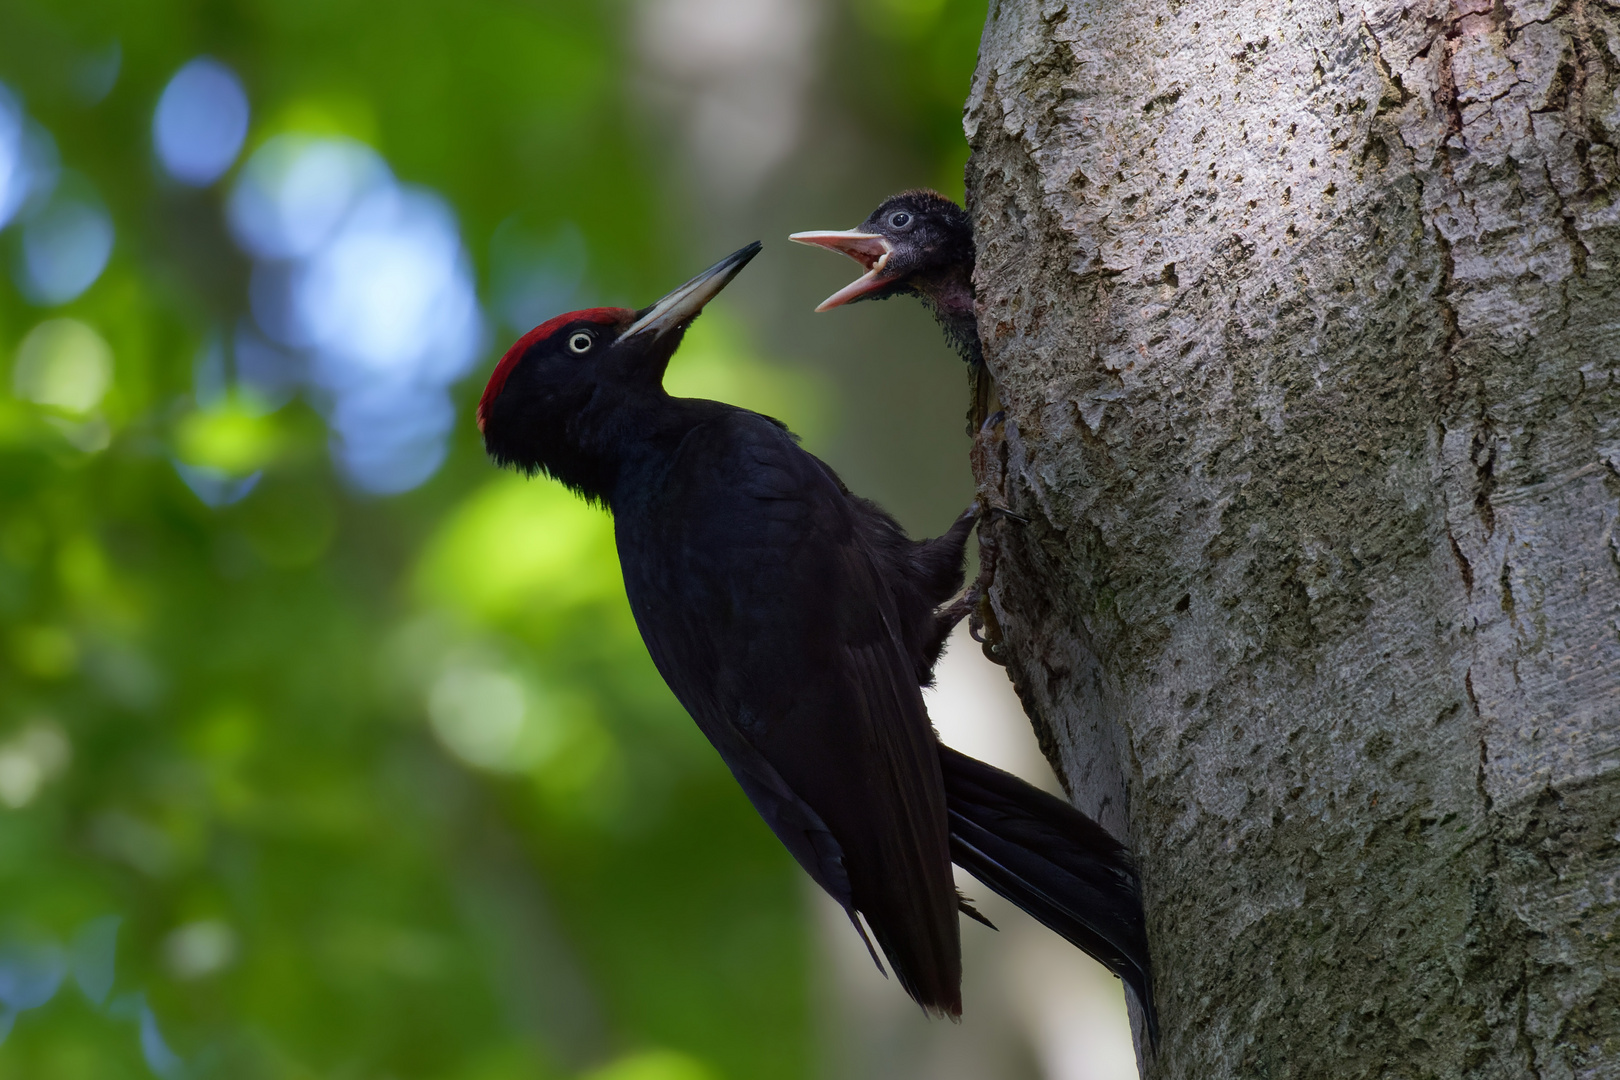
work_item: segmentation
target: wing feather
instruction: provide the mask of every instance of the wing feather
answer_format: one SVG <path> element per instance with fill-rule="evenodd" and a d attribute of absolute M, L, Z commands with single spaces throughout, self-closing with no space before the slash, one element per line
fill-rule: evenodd
<path fill-rule="evenodd" d="M 846 494 L 819 463 L 770 422 L 739 411 L 702 426 L 687 435 L 658 488 L 664 496 L 615 516 L 630 602 L 653 660 L 771 828 L 819 884 L 852 914 L 860 911 L 905 988 L 923 1005 L 955 1016 L 960 1010 L 960 950 L 943 787 L 936 742 L 899 629 L 899 617 Z"/>

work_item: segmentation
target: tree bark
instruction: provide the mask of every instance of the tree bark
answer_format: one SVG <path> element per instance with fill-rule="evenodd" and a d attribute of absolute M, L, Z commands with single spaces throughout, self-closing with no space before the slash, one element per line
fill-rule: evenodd
<path fill-rule="evenodd" d="M 979 457 L 981 483 L 1018 515 L 985 526 L 999 557 L 991 598 L 1003 660 L 1073 801 L 1132 842 L 1141 863 L 1165 1039 L 1143 1068 L 1152 1077 L 1595 1077 L 1620 1075 L 1620 173 L 1620 9 L 1602 0 L 1170 0 L 993 0 L 967 114 L 980 331 L 1007 418 L 996 453 Z"/>

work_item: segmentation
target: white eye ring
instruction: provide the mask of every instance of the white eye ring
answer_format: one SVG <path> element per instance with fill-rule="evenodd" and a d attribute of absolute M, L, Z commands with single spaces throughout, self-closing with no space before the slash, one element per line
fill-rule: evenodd
<path fill-rule="evenodd" d="M 568 341 L 568 346 L 571 351 L 577 354 L 583 354 L 591 350 L 594 344 L 594 337 L 587 331 L 578 331 L 571 335 Z"/>
<path fill-rule="evenodd" d="M 912 220 L 912 216 L 908 213 L 904 211 L 898 211 L 890 215 L 889 222 L 891 227 L 899 229 L 909 226 Z"/>

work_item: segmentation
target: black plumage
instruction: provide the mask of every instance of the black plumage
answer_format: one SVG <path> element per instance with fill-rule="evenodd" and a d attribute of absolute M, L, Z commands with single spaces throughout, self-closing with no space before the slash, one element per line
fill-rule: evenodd
<path fill-rule="evenodd" d="M 824 311 L 853 302 L 903 296 L 916 296 L 930 310 L 950 345 L 967 363 L 970 383 L 969 434 L 977 433 L 992 410 L 994 387 L 985 370 L 981 340 L 978 332 L 973 279 L 975 248 L 971 222 L 965 210 L 946 197 L 928 189 L 914 189 L 887 198 L 861 224 L 850 230 L 809 231 L 791 234 L 790 240 L 841 252 L 864 266 L 865 273 L 823 301 L 815 310 Z"/>
<path fill-rule="evenodd" d="M 759 249 L 753 244 L 643 311 L 595 309 L 554 318 L 519 341 L 495 369 L 478 410 L 487 450 L 498 463 L 546 473 L 611 509 L 627 593 L 640 631 L 659 670 L 773 831 L 816 882 L 842 905 L 859 931 L 864 921 L 905 990 L 929 1011 L 959 1015 L 961 963 L 952 857 L 1016 903 L 1068 913 L 1068 937 L 1095 955 L 1120 936 L 1078 880 L 1124 904 L 1111 916 L 1129 923 L 1135 878 L 1123 849 L 1062 801 L 939 744 L 920 696 L 953 622 L 935 611 L 960 587 L 971 512 L 938 539 L 914 542 L 877 505 L 857 497 L 775 420 L 718 402 L 670 397 L 661 386 L 665 368 L 689 321 Z M 1030 838 L 1050 846 L 1045 853 L 1020 848 Z"/>
<path fill-rule="evenodd" d="M 952 813 L 953 855 L 957 864 L 1110 968 L 1131 987 L 1142 1004 L 1149 1031 L 1156 1039 L 1157 1023 L 1137 876 L 1122 845 L 1080 812 L 1016 779 L 977 762 L 978 775 L 956 759 L 944 772 Z M 961 207 L 937 192 L 917 188 L 887 198 L 855 229 L 794 233 L 789 239 L 840 252 L 860 263 L 866 272 L 818 305 L 818 312 L 863 300 L 914 295 L 930 310 L 946 339 L 968 365 L 970 392 L 968 433 L 983 436 L 998 395 L 986 367 L 977 323 L 973 279 L 975 248 L 970 218 Z M 994 560 L 985 556 L 982 579 L 955 610 L 980 608 Z"/>
<path fill-rule="evenodd" d="M 1157 1042 L 1158 1028 L 1138 878 L 1127 849 L 1081 811 L 1011 775 L 940 744 L 942 771 L 946 787 L 952 857 L 957 865 L 1107 967 L 1128 985 L 1142 1007 L 1150 1040 Z"/>

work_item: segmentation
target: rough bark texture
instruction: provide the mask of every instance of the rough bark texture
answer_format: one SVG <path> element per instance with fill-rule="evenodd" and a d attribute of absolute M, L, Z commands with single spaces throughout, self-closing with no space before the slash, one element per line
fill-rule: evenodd
<path fill-rule="evenodd" d="M 1021 516 L 989 526 L 1002 552 L 992 600 L 1010 673 L 1075 802 L 1134 843 L 1142 864 L 1166 1039 L 1145 1070 L 1156 1077 L 1620 1077 L 1620 179 L 1620 8 L 1600 0 L 1142 0 L 993 0 L 967 117 L 981 331 L 1007 414 L 1001 458 L 980 477 Z"/>

